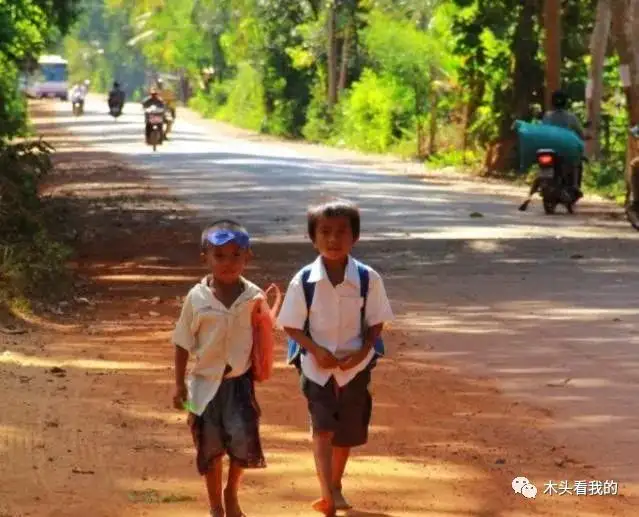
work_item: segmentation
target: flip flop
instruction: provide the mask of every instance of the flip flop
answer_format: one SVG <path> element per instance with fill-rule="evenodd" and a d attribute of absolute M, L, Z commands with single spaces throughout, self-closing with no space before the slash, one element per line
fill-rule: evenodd
<path fill-rule="evenodd" d="M 220 507 L 215 509 L 210 509 L 210 517 L 225 517 L 225 515 L 224 508 Z"/>
<path fill-rule="evenodd" d="M 326 517 L 336 517 L 336 509 L 333 505 L 333 508 L 330 508 L 328 503 L 323 499 L 318 499 L 312 503 L 312 508 L 316 511 L 323 514 Z"/>

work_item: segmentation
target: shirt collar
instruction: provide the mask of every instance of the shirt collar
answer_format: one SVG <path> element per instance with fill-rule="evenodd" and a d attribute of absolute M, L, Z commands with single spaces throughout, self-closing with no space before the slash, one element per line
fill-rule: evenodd
<path fill-rule="evenodd" d="M 247 301 L 251 300 L 261 295 L 262 291 L 254 284 L 250 282 L 243 277 L 241 277 L 241 281 L 243 282 L 244 286 L 244 290 L 239 296 L 233 305 L 237 305 L 239 303 L 243 303 Z M 216 302 L 222 304 L 215 297 L 212 293 L 212 289 L 208 286 L 208 276 L 206 276 L 199 282 L 200 289 L 204 290 L 211 295 L 211 298 Z"/>
<path fill-rule="evenodd" d="M 311 264 L 310 275 L 309 273 L 308 282 L 315 283 L 324 280 L 330 281 L 329 280 L 321 255 Z M 353 258 L 349 255 L 345 271 L 344 280 L 349 282 L 354 286 L 358 288 L 360 287 L 360 280 L 357 265 Z"/>

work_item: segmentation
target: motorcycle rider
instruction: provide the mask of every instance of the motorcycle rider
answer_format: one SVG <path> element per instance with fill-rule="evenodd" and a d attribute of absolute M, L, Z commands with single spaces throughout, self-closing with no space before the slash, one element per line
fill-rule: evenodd
<path fill-rule="evenodd" d="M 573 131 L 581 140 L 587 139 L 583 127 L 579 119 L 573 112 L 568 109 L 569 98 L 563 90 L 557 90 L 552 93 L 551 100 L 552 110 L 547 111 L 543 116 L 542 123 L 559 127 Z M 581 163 L 576 166 L 571 166 L 569 173 L 573 183 L 577 200 L 584 196 L 581 190 L 582 170 Z M 525 212 L 534 194 L 539 190 L 540 182 L 539 178 L 536 178 L 531 186 L 528 198 L 520 205 L 519 210 Z"/>
<path fill-rule="evenodd" d="M 552 94 L 551 101 L 553 109 L 545 114 L 542 121 L 543 123 L 559 127 L 573 131 L 581 140 L 585 140 L 586 137 L 583 126 L 576 115 L 568 109 L 568 96 L 561 90 L 557 90 Z M 570 171 L 574 186 L 577 192 L 577 199 L 580 199 L 583 195 L 580 189 L 581 184 L 582 168 L 580 163 Z"/>
<path fill-rule="evenodd" d="M 545 113 L 541 122 L 571 130 L 574 132 L 583 140 L 585 139 L 585 135 L 583 127 L 577 116 L 574 113 L 567 109 L 568 105 L 568 97 L 562 90 L 558 90 L 552 93 L 551 102 L 553 109 Z"/>
<path fill-rule="evenodd" d="M 113 89 L 109 92 L 108 101 L 109 111 L 116 107 L 121 109 L 124 104 L 125 100 L 125 93 L 120 87 L 120 85 L 116 80 L 113 84 Z"/>
<path fill-rule="evenodd" d="M 176 97 L 172 90 L 166 87 L 164 82 L 162 78 L 158 77 L 156 81 L 156 87 L 161 97 L 164 101 L 171 115 L 171 121 L 167 123 L 166 133 L 169 133 L 172 127 L 173 122 L 176 117 L 176 104 L 177 102 Z"/>
<path fill-rule="evenodd" d="M 151 87 L 149 96 L 142 101 L 142 105 L 145 110 L 152 106 L 156 106 L 165 109 L 165 102 L 159 94 L 157 88 Z M 148 116 L 147 118 L 145 114 L 145 131 L 147 142 L 151 131 L 151 125 L 148 121 Z"/>
<path fill-rule="evenodd" d="M 82 84 L 76 82 L 70 91 L 70 97 L 72 105 L 76 103 L 76 102 L 80 104 L 82 111 L 84 107 L 84 102 L 86 94 L 86 90 L 84 89 Z"/>

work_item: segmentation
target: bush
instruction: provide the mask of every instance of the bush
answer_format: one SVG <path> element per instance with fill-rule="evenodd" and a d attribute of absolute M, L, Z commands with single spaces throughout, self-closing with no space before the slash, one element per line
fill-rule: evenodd
<path fill-rule="evenodd" d="M 311 90 L 311 99 L 307 111 L 307 119 L 302 131 L 303 136 L 310 141 L 315 142 L 324 142 L 329 140 L 332 134 L 333 128 L 329 112 L 326 88 L 326 78 L 324 73 L 320 70 Z"/>
<path fill-rule="evenodd" d="M 229 91 L 228 84 L 224 83 L 212 83 L 208 91 L 198 91 L 196 95 L 189 101 L 189 107 L 206 117 L 214 118 L 222 107 L 228 100 Z"/>
<path fill-rule="evenodd" d="M 38 195 L 38 187 L 40 182 L 52 169 L 50 158 L 51 147 L 42 142 L 9 145 L 0 143 L 0 170 L 4 173 L 0 177 L 0 293 L 2 301 L 7 301 L 12 298 L 23 296 L 54 294 L 54 287 L 65 274 L 65 263 L 69 255 L 69 250 L 50 236 L 46 223 L 48 218 Z"/>
<path fill-rule="evenodd" d="M 225 105 L 217 112 L 217 116 L 221 119 L 247 129 L 258 131 L 264 130 L 266 118 L 264 96 L 264 90 L 260 73 L 253 68 L 249 63 L 240 63 L 235 78 L 228 83 L 229 96 Z"/>
<path fill-rule="evenodd" d="M 383 153 L 403 139 L 405 134 L 413 130 L 414 122 L 413 110 L 415 103 L 413 91 L 400 83 L 397 79 L 391 76 L 378 76 L 373 71 L 366 69 L 360 80 L 354 84 L 350 93 L 341 99 L 336 122 L 338 129 L 338 142 L 364 151 Z"/>
<path fill-rule="evenodd" d="M 583 186 L 588 191 L 594 192 L 614 200 L 619 203 L 623 203 L 625 196 L 625 183 L 624 179 L 625 161 L 621 159 L 586 165 L 583 177 Z"/>

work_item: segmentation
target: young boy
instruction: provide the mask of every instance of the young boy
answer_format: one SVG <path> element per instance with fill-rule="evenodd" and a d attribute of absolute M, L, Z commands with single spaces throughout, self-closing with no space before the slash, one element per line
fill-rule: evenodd
<path fill-rule="evenodd" d="M 321 490 L 321 498 L 313 504 L 314 509 L 329 517 L 335 515 L 336 510 L 350 508 L 342 493 L 342 479 L 351 448 L 366 444 L 372 407 L 372 401 L 368 388 L 375 357 L 374 346 L 380 335 L 384 322 L 390 321 L 393 317 L 382 280 L 378 273 L 353 259 L 350 253 L 360 234 L 360 215 L 357 207 L 349 202 L 336 201 L 311 208 L 308 213 L 308 233 L 319 256 L 313 263 L 297 273 L 290 283 L 279 317 L 279 322 L 291 338 L 299 344 L 302 350 L 300 358 L 301 386 L 308 403 L 312 429 L 314 457 Z M 366 299 L 362 299 L 361 269 L 367 270 L 368 288 Z M 314 284 L 312 300 L 306 300 L 309 284 Z"/>
<path fill-rule="evenodd" d="M 250 255 L 249 235 L 240 224 L 223 219 L 214 223 L 203 232 L 201 240 L 202 255 L 210 273 L 188 293 L 173 335 L 175 347 L 175 389 L 173 404 L 178 409 L 188 408 L 190 412 L 188 420 L 197 450 L 197 467 L 200 474 L 205 476 L 212 517 L 244 517 L 238 501 L 238 490 L 241 476 L 245 468 L 261 468 L 266 466 L 260 442 L 258 421 L 260 412 L 255 396 L 251 367 L 252 334 L 251 315 L 255 302 L 264 296 L 260 288 L 241 277 Z M 223 453 L 229 454 L 230 463 L 226 487 L 222 495 Z M 186 367 L 191 354 L 195 355 L 195 363 L 190 373 L 188 390 L 185 380 Z"/>

